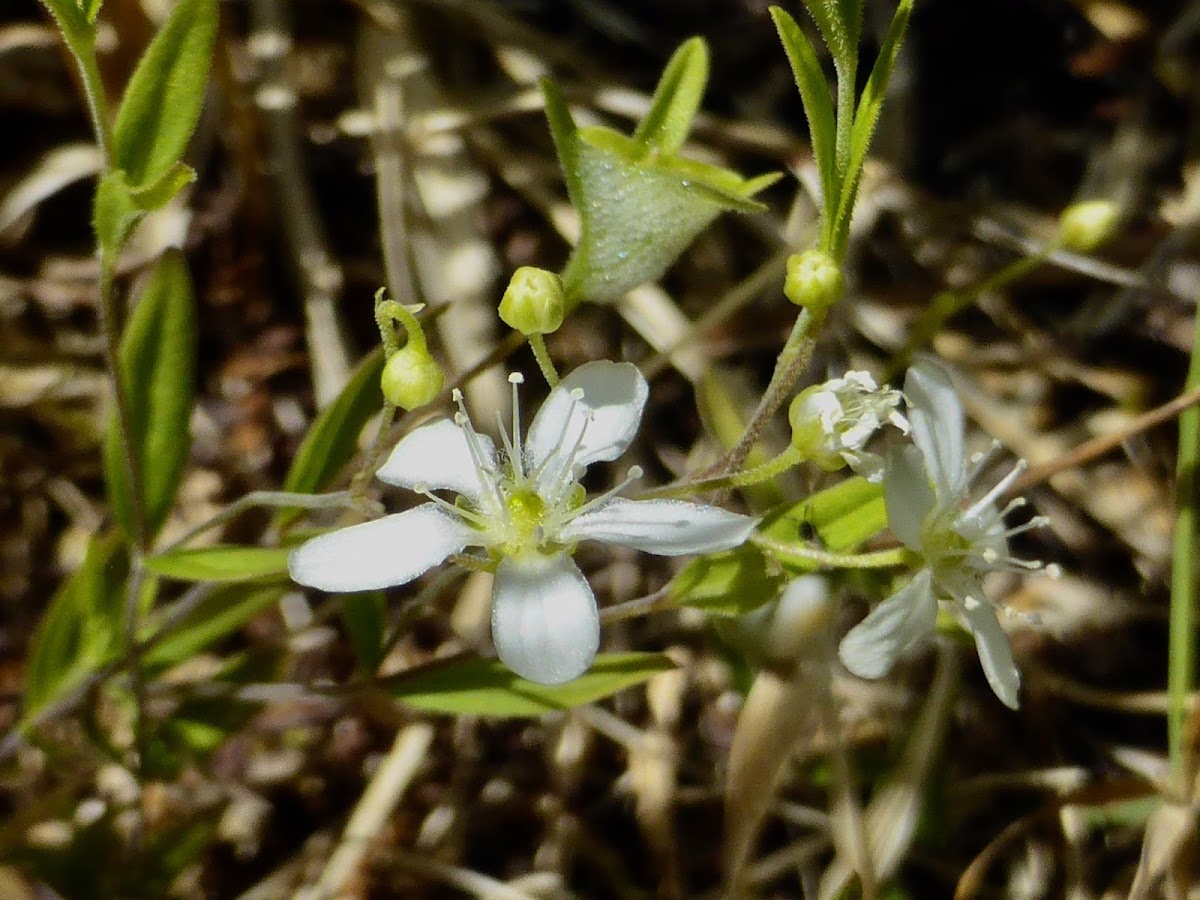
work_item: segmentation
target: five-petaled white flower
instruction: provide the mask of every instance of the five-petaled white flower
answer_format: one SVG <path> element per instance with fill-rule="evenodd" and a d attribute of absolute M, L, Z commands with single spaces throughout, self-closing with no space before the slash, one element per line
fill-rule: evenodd
<path fill-rule="evenodd" d="M 883 460 L 876 454 L 865 450 L 866 443 L 886 422 L 907 434 L 909 430 L 908 421 L 896 409 L 901 399 L 900 391 L 892 389 L 880 389 L 870 374 L 863 371 L 849 371 L 843 376 L 805 389 L 794 399 L 789 409 L 789 419 L 792 429 L 792 444 L 802 457 L 828 471 L 835 471 L 847 465 L 872 483 L 881 481 L 884 471 Z"/>
<path fill-rule="evenodd" d="M 882 603 L 847 634 L 840 646 L 841 661 L 859 677 L 877 678 L 887 673 L 904 650 L 934 632 L 939 601 L 949 601 L 974 637 L 984 672 L 994 692 L 1008 707 L 1017 708 L 1020 678 L 1008 640 L 999 622 L 996 607 L 983 595 L 982 580 L 990 571 L 1037 571 L 1043 564 L 1010 556 L 1008 537 L 1046 523 L 1040 516 L 1017 528 L 1006 528 L 1004 515 L 1025 503 L 1017 498 L 1001 509 L 994 504 L 1024 469 L 1023 461 L 978 500 L 970 502 L 973 485 L 990 460 L 991 454 L 976 454 L 966 465 L 963 411 L 947 370 L 929 359 L 922 359 L 909 369 L 904 388 L 915 445 L 900 446 L 889 454 L 884 485 L 889 527 L 906 547 L 918 554 L 924 564 L 910 582 Z"/>
<path fill-rule="evenodd" d="M 673 500 L 630 501 L 615 495 L 641 472 L 635 467 L 617 488 L 588 501 L 579 480 L 590 463 L 618 458 L 635 436 L 648 392 L 646 380 L 633 364 L 599 361 L 577 368 L 550 392 L 521 444 L 517 395 L 518 376 L 513 376 L 514 413 L 511 439 L 500 422 L 504 454 L 498 454 L 491 439 L 476 432 L 461 405 L 454 421 L 442 420 L 418 428 L 401 440 L 377 475 L 383 481 L 424 494 L 430 501 L 407 511 L 319 536 L 292 552 L 289 569 L 296 582 L 330 591 L 360 591 L 404 584 L 467 547 L 484 547 L 495 567 L 491 633 L 501 660 L 520 676 L 544 684 L 563 683 L 585 672 L 599 645 L 599 616 L 592 590 L 570 556 L 578 540 L 597 540 L 668 556 L 726 550 L 745 542 L 758 520 L 709 506 Z M 430 493 L 444 488 L 460 496 L 453 504 Z"/>

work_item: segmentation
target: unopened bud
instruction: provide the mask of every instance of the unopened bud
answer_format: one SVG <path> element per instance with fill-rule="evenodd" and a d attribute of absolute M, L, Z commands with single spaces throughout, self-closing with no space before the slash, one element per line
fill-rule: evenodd
<path fill-rule="evenodd" d="M 539 268 L 526 266 L 520 268 L 514 273 L 499 305 L 499 314 L 502 320 L 513 329 L 525 335 L 548 334 L 557 330 L 563 322 L 565 310 L 565 295 L 560 278 L 555 274 Z"/>
<path fill-rule="evenodd" d="M 815 313 L 824 311 L 842 297 L 845 288 L 844 279 L 840 268 L 829 254 L 821 250 L 813 249 L 793 255 L 788 259 L 784 293 L 793 304 L 806 308 Z"/>
<path fill-rule="evenodd" d="M 827 471 L 835 471 L 845 466 L 846 462 L 840 452 L 841 448 L 834 430 L 844 413 L 836 396 L 822 385 L 814 385 L 800 392 L 789 406 L 788 417 L 792 432 L 791 443 L 804 459 Z"/>
<path fill-rule="evenodd" d="M 1111 237 L 1118 223 L 1119 211 L 1116 205 L 1109 201 L 1097 200 L 1077 203 L 1069 207 L 1061 216 L 1059 230 L 1059 239 L 1063 247 L 1069 250 L 1086 254 L 1096 249 Z"/>
<path fill-rule="evenodd" d="M 824 577 L 817 575 L 805 575 L 795 579 L 788 584 L 777 601 L 766 605 L 747 615 L 741 622 L 742 631 L 766 662 L 778 666 L 790 667 L 829 647 L 829 630 L 837 606 L 832 603 L 828 583 Z"/>
<path fill-rule="evenodd" d="M 388 402 L 406 411 L 410 411 L 432 402 L 438 395 L 443 387 L 444 375 L 439 365 L 425 349 L 415 347 L 410 344 L 397 351 L 387 360 L 381 378 L 381 389 Z"/>

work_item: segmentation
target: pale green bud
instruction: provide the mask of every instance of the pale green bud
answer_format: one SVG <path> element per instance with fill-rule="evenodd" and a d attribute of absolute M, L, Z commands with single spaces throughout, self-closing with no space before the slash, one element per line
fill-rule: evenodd
<path fill-rule="evenodd" d="M 784 289 L 785 295 L 794 304 L 808 309 L 814 313 L 823 312 L 841 298 L 846 287 L 841 269 L 831 256 L 822 250 L 811 249 L 802 253 L 792 255 L 787 262 L 787 271 Z"/>
<path fill-rule="evenodd" d="M 565 308 L 565 296 L 561 280 L 556 274 L 536 267 L 525 266 L 518 269 L 513 275 L 499 305 L 499 314 L 502 320 L 513 329 L 527 336 L 554 333 L 563 323 Z"/>
<path fill-rule="evenodd" d="M 444 376 L 440 367 L 427 350 L 409 344 L 397 351 L 387 360 L 381 378 L 381 389 L 388 402 L 406 411 L 410 411 L 432 402 L 443 388 Z"/>
<path fill-rule="evenodd" d="M 1111 237 L 1118 223 L 1119 213 L 1118 207 L 1110 201 L 1097 200 L 1077 203 L 1069 207 L 1061 216 L 1059 228 L 1059 239 L 1063 247 L 1069 250 L 1082 253 L 1088 253 L 1096 249 Z"/>

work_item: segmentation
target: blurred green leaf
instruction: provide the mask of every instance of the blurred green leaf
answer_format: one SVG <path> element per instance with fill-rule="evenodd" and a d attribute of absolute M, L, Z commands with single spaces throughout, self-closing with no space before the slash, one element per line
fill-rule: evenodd
<path fill-rule="evenodd" d="M 284 482 L 283 490 L 292 493 L 316 493 L 326 488 L 355 453 L 360 432 L 373 415 L 381 409 L 383 401 L 380 385 L 380 379 L 384 363 L 382 348 L 377 349 L 363 359 L 335 401 L 317 417 L 303 440 Z M 295 510 L 280 514 L 281 524 L 293 521 L 301 512 Z"/>
<path fill-rule="evenodd" d="M 25 668 L 24 718 L 27 722 L 114 657 L 123 642 L 124 583 L 128 570 L 128 559 L 121 538 L 114 532 L 92 538 L 82 565 L 61 587 L 49 604 L 34 635 Z"/>
<path fill-rule="evenodd" d="M 288 548 L 267 548 L 251 546 L 218 545 L 209 547 L 182 549 L 147 557 L 144 562 L 147 569 L 157 575 L 185 581 L 247 581 L 273 576 L 284 576 L 287 572 Z"/>
<path fill-rule="evenodd" d="M 851 552 L 888 527 L 882 485 L 871 483 L 857 476 L 824 490 L 791 507 L 768 516 L 760 530 L 767 537 L 783 542 L 794 542 L 811 546 L 813 533 L 823 549 L 836 553 Z M 790 562 L 787 567 L 791 571 L 808 570 Z"/>
<path fill-rule="evenodd" d="M 566 102 L 557 86 L 548 79 L 542 79 L 540 85 L 543 96 L 546 116 L 571 202 L 576 209 L 580 209 L 584 201 L 583 191 L 578 169 L 577 127 Z"/>
<path fill-rule="evenodd" d="M 106 260 L 116 260 L 130 235 L 144 214 L 123 172 L 116 170 L 103 173 L 97 183 L 93 201 L 92 225 L 97 244 Z"/>
<path fill-rule="evenodd" d="M 113 147 L 116 167 L 124 170 L 134 188 L 146 187 L 159 182 L 180 162 L 200 114 L 207 86 L 209 69 L 218 23 L 217 0 L 179 0 L 140 60 L 125 90 L 113 129 Z"/>
<path fill-rule="evenodd" d="M 366 673 L 374 673 L 382 661 L 384 647 L 383 643 L 387 625 L 385 594 L 377 591 L 347 594 L 341 598 L 341 616 L 349 639 L 361 667 Z"/>
<path fill-rule="evenodd" d="M 671 582 L 669 593 L 676 603 L 701 609 L 711 614 L 723 616 L 741 616 L 778 597 L 787 579 L 782 569 L 773 563 L 755 546 L 747 543 L 733 550 L 718 554 L 700 557 L 690 562 Z"/>
<path fill-rule="evenodd" d="M 202 601 L 180 622 L 173 627 L 170 633 L 147 649 L 143 657 L 144 663 L 148 668 L 165 668 L 183 662 L 216 643 L 240 631 L 252 618 L 277 603 L 287 590 L 287 585 L 279 584 L 258 585 L 248 584 L 231 584 L 217 589 Z"/>
<path fill-rule="evenodd" d="M 190 276 L 182 254 L 172 250 L 160 258 L 137 302 L 123 336 L 119 353 L 120 373 L 128 401 L 132 438 L 138 447 L 144 484 L 142 490 L 148 537 L 158 531 L 173 505 L 190 445 L 189 424 L 193 404 L 196 332 L 195 305 Z M 127 482 L 121 431 L 115 415 L 111 417 L 104 448 L 105 477 L 114 515 L 128 536 L 135 535 L 132 491 Z"/>
<path fill-rule="evenodd" d="M 661 76 L 653 96 L 649 110 L 633 134 L 632 141 L 640 148 L 641 156 L 654 151 L 673 155 L 684 143 L 700 105 L 709 78 L 709 53 L 707 45 L 702 38 L 693 37 L 682 44 L 673 54 Z"/>
<path fill-rule="evenodd" d="M 70 50 L 79 59 L 94 55 L 94 29 L 87 13 L 73 0 L 40 0 L 54 19 Z"/>
<path fill-rule="evenodd" d="M 409 705 L 433 712 L 508 717 L 534 717 L 594 702 L 642 682 L 656 674 L 674 668 L 674 664 L 664 655 L 652 653 L 624 653 L 598 655 L 589 671 L 573 681 L 557 686 L 540 685 L 519 678 L 498 661 L 478 658 L 432 665 L 388 682 L 387 691 L 395 698 Z"/>

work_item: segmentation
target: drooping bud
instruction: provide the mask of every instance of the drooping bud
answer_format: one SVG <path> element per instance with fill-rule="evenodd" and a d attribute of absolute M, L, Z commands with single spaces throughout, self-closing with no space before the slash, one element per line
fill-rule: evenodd
<path fill-rule="evenodd" d="M 766 664 L 787 669 L 792 668 L 816 651 L 829 648 L 828 631 L 837 608 L 832 602 L 827 580 L 821 575 L 805 575 L 792 580 L 784 589 L 778 600 L 763 606 L 745 616 L 740 623 L 742 633 Z"/>
<path fill-rule="evenodd" d="M 1059 233 L 1059 240 L 1064 248 L 1081 253 L 1088 253 L 1093 251 L 1110 238 L 1115 230 L 1119 219 L 1119 211 L 1117 205 L 1110 201 L 1096 200 L 1077 203 L 1067 208 L 1060 218 Z"/>
<path fill-rule="evenodd" d="M 785 295 L 794 304 L 808 309 L 814 313 L 822 313 L 840 299 L 845 289 L 844 278 L 840 267 L 827 252 L 816 249 L 811 249 L 802 253 L 792 255 L 787 262 L 787 271 L 784 289 Z"/>
<path fill-rule="evenodd" d="M 407 412 L 432 402 L 442 390 L 444 379 L 442 369 L 425 348 L 409 344 L 393 353 L 386 362 L 381 378 L 381 389 L 387 401 Z"/>
<path fill-rule="evenodd" d="M 513 329 L 526 336 L 550 334 L 557 330 L 563 322 L 565 307 L 565 296 L 561 280 L 558 275 L 536 267 L 526 266 L 518 269 L 513 275 L 499 305 L 499 317 Z"/>
<path fill-rule="evenodd" d="M 901 397 L 899 390 L 879 389 L 869 373 L 852 371 L 843 376 L 805 389 L 793 400 L 788 413 L 792 431 L 792 445 L 801 457 L 827 471 L 835 471 L 847 465 L 873 483 L 883 477 L 883 463 L 879 456 L 865 450 L 866 443 L 887 422 L 907 434 L 908 422 L 897 410 Z"/>

